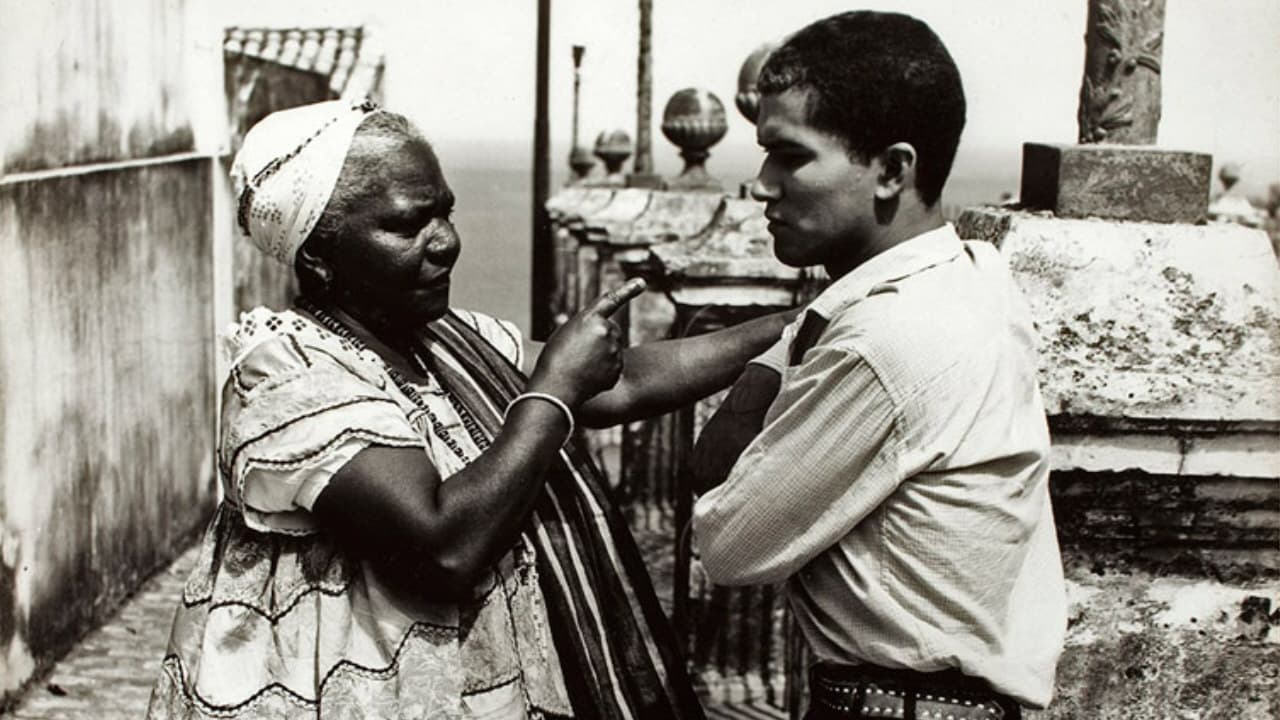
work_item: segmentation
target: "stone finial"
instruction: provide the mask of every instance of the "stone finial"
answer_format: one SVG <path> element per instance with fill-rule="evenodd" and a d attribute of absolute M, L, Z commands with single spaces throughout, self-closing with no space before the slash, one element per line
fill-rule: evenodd
<path fill-rule="evenodd" d="M 751 123 L 755 123 L 759 108 L 759 94 L 757 88 L 757 81 L 759 73 L 769 56 L 776 47 L 775 43 L 767 43 L 758 47 L 747 56 L 740 69 L 737 82 L 737 92 L 735 96 L 735 105 L 743 116 Z"/>
<path fill-rule="evenodd" d="M 671 189 L 722 191 L 721 184 L 706 172 L 705 163 L 709 155 L 709 148 L 722 139 L 727 130 L 727 121 L 723 104 L 715 95 L 703 89 L 688 88 L 676 92 L 668 101 L 664 110 L 662 128 L 664 135 L 681 150 L 680 154 L 686 163 L 681 175 L 668 182 Z"/>
<path fill-rule="evenodd" d="M 1229 191 L 1240 181 L 1242 174 L 1240 164 L 1233 162 L 1227 162 L 1222 165 L 1219 170 L 1218 177 L 1225 191 Z"/>
<path fill-rule="evenodd" d="M 586 178 L 596 163 L 591 151 L 587 148 L 578 144 L 571 151 L 569 158 L 569 163 L 574 175 L 571 183 L 580 182 Z"/>
<path fill-rule="evenodd" d="M 625 185 L 625 178 L 622 172 L 622 167 L 626 160 L 631 156 L 633 149 L 631 137 L 623 130 L 618 129 L 611 131 L 600 132 L 595 142 L 594 154 L 604 163 L 607 175 L 606 182 L 611 185 Z"/>

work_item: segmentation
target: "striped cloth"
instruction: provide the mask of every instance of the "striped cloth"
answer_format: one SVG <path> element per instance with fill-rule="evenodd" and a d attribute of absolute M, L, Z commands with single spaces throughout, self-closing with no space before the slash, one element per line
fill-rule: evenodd
<path fill-rule="evenodd" d="M 568 444 L 547 472 L 544 491 L 533 512 L 529 535 L 537 546 L 538 569 L 553 635 L 576 716 L 583 718 L 649 720 L 704 718 L 675 639 L 660 607 L 642 559 L 622 517 L 605 492 L 601 476 L 577 442 Z M 420 348 L 433 364 L 432 371 L 460 406 L 461 415 L 481 450 L 489 446 L 501 428 L 506 404 L 524 389 L 526 377 L 461 318 L 452 313 L 429 326 Z"/>

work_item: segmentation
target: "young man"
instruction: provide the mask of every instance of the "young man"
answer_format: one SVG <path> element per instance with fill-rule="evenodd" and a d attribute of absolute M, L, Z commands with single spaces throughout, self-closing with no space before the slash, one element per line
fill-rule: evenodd
<path fill-rule="evenodd" d="M 833 280 L 774 348 L 752 363 L 704 431 L 694 452 L 694 532 L 703 565 L 712 579 L 725 585 L 786 582 L 791 608 L 817 662 L 810 670 L 810 719 L 865 717 L 969 718 L 1019 717 L 1021 705 L 1044 707 L 1050 700 L 1066 627 L 1064 583 L 1047 487 L 1049 435 L 1037 384 L 1032 321 L 1000 255 L 988 244 L 961 241 L 943 218 L 940 198 L 964 124 L 965 102 L 958 72 L 946 49 L 926 24 L 904 15 L 853 11 L 816 22 L 793 35 L 770 57 L 759 77 L 758 141 L 767 154 L 752 191 L 764 203 L 777 257 L 790 266 L 822 265 Z"/>

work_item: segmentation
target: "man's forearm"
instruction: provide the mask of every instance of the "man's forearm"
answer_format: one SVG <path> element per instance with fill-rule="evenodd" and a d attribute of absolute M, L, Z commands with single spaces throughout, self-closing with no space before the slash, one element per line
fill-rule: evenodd
<path fill-rule="evenodd" d="M 624 370 L 618 385 L 584 404 L 581 411 L 581 422 L 588 427 L 603 427 L 670 412 L 726 387 L 740 376 L 748 361 L 776 342 L 782 331 L 795 317 L 796 310 L 767 315 L 729 328 L 685 339 L 660 341 L 629 348 L 624 355 Z"/>

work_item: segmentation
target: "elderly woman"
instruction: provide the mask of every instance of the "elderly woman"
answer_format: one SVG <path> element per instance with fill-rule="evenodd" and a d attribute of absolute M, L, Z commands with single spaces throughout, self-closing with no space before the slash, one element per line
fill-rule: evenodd
<path fill-rule="evenodd" d="M 696 338 L 623 349 L 609 316 L 644 287 L 636 282 L 600 298 L 551 337 L 528 379 L 521 374 L 521 338 L 511 324 L 449 307 L 450 274 L 461 248 L 449 216 L 455 201 L 430 145 L 401 115 L 334 101 L 275 113 L 250 130 L 234 164 L 240 228 L 260 249 L 295 268 L 303 294 L 295 309 L 276 313 L 262 308 L 244 314 L 225 339 L 232 367 L 223 391 L 218 457 L 225 493 L 184 593 L 149 712 L 150 718 L 685 718 L 702 715 L 634 544 L 601 489 L 597 473 L 571 439 L 576 425 L 604 426 L 665 412 L 729 384 L 752 356 L 772 344 L 789 318 L 776 315 Z"/>

